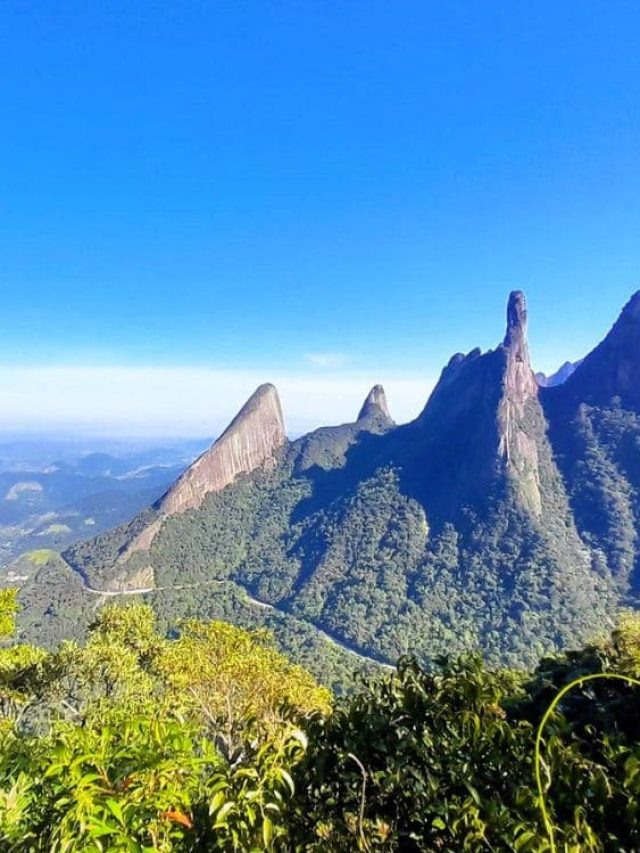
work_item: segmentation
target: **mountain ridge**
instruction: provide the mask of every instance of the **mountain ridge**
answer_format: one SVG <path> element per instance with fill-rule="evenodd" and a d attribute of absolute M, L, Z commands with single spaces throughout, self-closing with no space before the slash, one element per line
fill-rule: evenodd
<path fill-rule="evenodd" d="M 640 548 L 636 546 L 640 527 L 640 397 L 632 386 L 640 356 L 640 310 L 635 296 L 607 336 L 563 384 L 541 388 L 531 367 L 527 339 L 528 311 L 523 292 L 512 291 L 507 304 L 505 336 L 495 349 L 483 353 L 477 348 L 451 358 L 420 414 L 410 424 L 393 424 L 381 385 L 372 388 L 353 423 L 318 429 L 291 442 L 285 435 L 281 409 L 274 386 L 262 386 L 211 448 L 187 470 L 156 506 L 112 533 L 70 548 L 64 558 L 97 589 L 124 589 L 143 578 L 165 588 L 203 585 L 202 599 L 193 594 L 193 612 L 205 607 L 211 580 L 229 580 L 282 613 L 326 631 L 374 657 L 390 660 L 410 650 L 426 663 L 439 653 L 481 647 L 488 659 L 520 666 L 608 627 L 618 607 L 636 595 Z M 194 506 L 190 484 L 184 501 L 169 498 L 194 480 L 193 470 L 209 472 L 229 437 L 248 422 L 245 448 L 258 448 L 239 465 L 217 469 L 225 476 L 202 483 Z"/>

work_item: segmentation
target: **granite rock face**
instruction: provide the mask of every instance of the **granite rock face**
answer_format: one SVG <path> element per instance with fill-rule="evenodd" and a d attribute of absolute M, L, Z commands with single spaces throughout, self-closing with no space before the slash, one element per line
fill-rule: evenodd
<path fill-rule="evenodd" d="M 640 361 L 637 354 L 640 350 L 640 291 L 637 291 L 624 307 L 618 319 L 603 341 L 586 356 L 568 379 L 560 387 L 545 389 L 544 394 L 553 404 L 556 399 L 569 409 L 581 403 L 596 405 L 607 405 L 617 396 L 623 405 L 634 410 L 640 409 Z"/>
<path fill-rule="evenodd" d="M 392 419 L 389 410 L 385 391 L 382 385 L 378 384 L 371 389 L 364 402 L 358 415 L 358 421 L 373 417 L 381 417 L 392 423 Z"/>
<path fill-rule="evenodd" d="M 255 391 L 223 433 L 208 450 L 192 463 L 170 488 L 157 505 L 158 518 L 140 533 L 127 550 L 127 555 L 135 551 L 148 550 L 164 519 L 170 516 L 198 508 L 209 493 L 222 490 L 240 476 L 260 468 L 275 465 L 275 453 L 286 441 L 285 428 L 280 401 L 276 388 L 271 384 L 263 384 Z"/>
<path fill-rule="evenodd" d="M 544 440 L 544 420 L 538 398 L 538 387 L 530 365 L 527 338 L 527 313 L 524 295 L 518 290 L 510 294 L 507 307 L 507 328 L 503 344 L 483 354 L 477 347 L 466 354 L 457 353 L 449 361 L 416 424 L 424 437 L 425 478 L 431 495 L 437 494 L 443 517 L 447 518 L 475 492 L 474 501 L 495 490 L 497 481 L 505 475 L 513 482 L 526 508 L 538 516 L 541 510 L 538 465 L 538 448 Z"/>
<path fill-rule="evenodd" d="M 282 446 L 286 438 L 281 405 L 276 388 L 270 384 L 264 384 L 257 389 L 216 442 L 190 466 L 162 498 L 159 508 L 164 515 L 171 515 L 199 507 L 208 493 L 221 490 L 240 475 L 272 463 L 275 451 Z"/>
<path fill-rule="evenodd" d="M 538 396 L 538 385 L 531 367 L 527 339 L 527 312 L 525 296 L 521 291 L 513 291 L 509 297 L 507 309 L 507 329 L 504 341 L 505 362 L 503 384 L 503 396 L 498 410 L 499 454 L 505 461 L 508 470 L 515 478 L 525 503 L 538 516 L 541 511 L 541 506 L 538 447 L 542 436 L 540 426 L 543 422 Z M 532 428 L 534 424 L 539 428 Z"/>
<path fill-rule="evenodd" d="M 527 312 L 525 296 L 521 291 L 512 291 L 509 297 L 507 308 L 507 329 L 504 341 L 504 346 L 507 356 L 507 361 L 505 379 L 505 393 L 514 403 L 521 404 L 528 398 L 537 395 L 537 386 L 534 375 L 531 369 L 527 338 Z"/>

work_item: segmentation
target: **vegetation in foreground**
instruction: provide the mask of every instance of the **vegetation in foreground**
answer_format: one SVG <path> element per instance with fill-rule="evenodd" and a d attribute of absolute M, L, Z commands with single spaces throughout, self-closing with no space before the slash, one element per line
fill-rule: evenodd
<path fill-rule="evenodd" d="M 541 819 L 533 772 L 534 736 L 539 720 L 560 688 L 582 674 L 610 671 L 640 675 L 640 617 L 628 616 L 608 641 L 544 661 L 532 674 L 486 669 L 479 657 L 441 660 L 430 674 L 406 658 L 393 674 L 361 681 L 350 696 L 337 701 L 306 672 L 276 652 L 264 631 L 249 632 L 224 623 L 187 621 L 176 639 L 166 639 L 157 630 L 153 610 L 141 604 L 101 609 L 86 643 L 64 642 L 54 653 L 10 642 L 16 606 L 13 591 L 0 590 L 0 632 L 5 638 L 0 654 L 0 850 L 5 851 L 314 851 L 546 851 L 552 849 Z M 546 727 L 543 746 L 545 784 L 558 852 L 640 850 L 640 736 L 637 725 L 640 690 L 620 682 L 602 680 L 571 690 Z"/>

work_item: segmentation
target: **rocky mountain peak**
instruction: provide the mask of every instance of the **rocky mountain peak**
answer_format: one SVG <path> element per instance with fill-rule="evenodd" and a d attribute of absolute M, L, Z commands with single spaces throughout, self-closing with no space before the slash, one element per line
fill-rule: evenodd
<path fill-rule="evenodd" d="M 526 299 L 524 294 L 521 290 L 511 291 L 508 299 L 507 310 L 507 329 L 505 337 L 504 344 L 507 347 L 526 345 L 527 319 L 527 312 Z"/>
<path fill-rule="evenodd" d="M 447 364 L 443 369 L 436 387 L 440 389 L 455 380 L 465 367 L 483 355 L 478 346 L 466 354 L 458 352 L 453 355 Z"/>
<path fill-rule="evenodd" d="M 286 440 L 284 421 L 279 396 L 274 385 L 267 383 L 258 387 L 214 444 L 191 464 L 169 489 L 157 506 L 158 518 L 141 533 L 126 551 L 125 556 L 134 551 L 148 550 L 165 518 L 200 506 L 208 494 L 222 490 L 242 474 L 247 474 L 256 469 L 270 467 L 275 464 L 275 454 Z"/>
<path fill-rule="evenodd" d="M 538 400 L 538 387 L 530 365 L 527 341 L 527 313 L 525 297 L 519 290 L 509 296 L 507 308 L 507 328 L 504 340 L 498 347 L 483 354 L 477 347 L 465 355 L 458 353 L 450 359 L 417 422 L 416 440 L 424 443 L 428 481 L 439 485 L 431 487 L 431 497 L 437 492 L 436 510 L 446 516 L 470 497 L 470 482 L 477 496 L 493 489 L 497 478 L 508 477 L 515 485 L 525 506 L 537 517 L 541 511 L 541 497 L 539 485 L 538 442 L 544 440 L 542 414 Z"/>
<path fill-rule="evenodd" d="M 284 437 L 284 422 L 280 400 L 276 387 L 270 383 L 264 383 L 258 387 L 248 399 L 220 437 L 214 444 L 211 449 L 248 420 L 252 425 L 273 428 Z"/>
<path fill-rule="evenodd" d="M 385 391 L 382 385 L 376 384 L 369 392 L 358 415 L 358 421 L 375 416 L 382 416 L 387 420 L 391 421 L 391 416 L 389 410 Z"/>
<path fill-rule="evenodd" d="M 498 453 L 505 463 L 508 471 L 515 476 L 522 497 L 531 510 L 537 515 L 541 512 L 540 481 L 536 438 L 527 423 L 541 415 L 538 399 L 538 385 L 531 367 L 527 339 L 527 311 L 525 295 L 520 291 L 512 291 L 509 297 L 507 307 L 507 328 L 503 346 L 505 357 L 503 377 L 503 391 L 498 410 Z"/>
<path fill-rule="evenodd" d="M 511 291 L 507 306 L 507 328 L 503 345 L 506 351 L 507 359 L 504 382 L 506 395 L 511 398 L 514 403 L 522 405 L 526 399 L 537 394 L 537 385 L 534 374 L 531 368 L 527 338 L 527 311 L 525 295 L 522 291 Z"/>
<path fill-rule="evenodd" d="M 258 387 L 214 444 L 188 468 L 170 489 L 161 501 L 160 510 L 165 514 L 169 515 L 199 506 L 209 492 L 219 491 L 241 474 L 245 474 L 272 461 L 275 451 L 284 443 L 286 436 L 280 400 L 275 386 L 268 383 Z"/>

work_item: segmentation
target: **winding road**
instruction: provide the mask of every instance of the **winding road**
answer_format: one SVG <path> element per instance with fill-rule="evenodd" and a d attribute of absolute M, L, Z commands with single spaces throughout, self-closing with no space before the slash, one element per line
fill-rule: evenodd
<path fill-rule="evenodd" d="M 80 575 L 85 590 L 93 595 L 106 598 L 149 594 L 164 591 L 192 589 L 199 589 L 204 586 L 222 585 L 230 581 L 214 580 L 196 584 L 190 584 L 166 586 L 137 588 L 117 591 L 111 590 L 101 590 L 90 586 L 84 577 L 68 564 L 70 570 Z M 390 670 L 395 668 L 383 660 L 373 658 L 364 654 L 351 644 L 347 643 L 328 632 L 311 623 L 305 623 L 316 630 L 325 640 L 359 659 L 384 668 Z M 252 597 L 241 587 L 237 587 L 244 592 L 247 604 L 282 615 L 291 615 L 268 603 Z"/>

